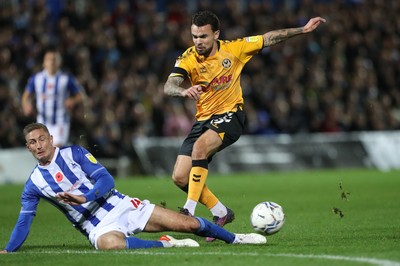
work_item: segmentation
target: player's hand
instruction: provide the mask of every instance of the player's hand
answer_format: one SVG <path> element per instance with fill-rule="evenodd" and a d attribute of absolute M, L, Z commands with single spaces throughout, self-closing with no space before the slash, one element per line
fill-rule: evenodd
<path fill-rule="evenodd" d="M 321 23 L 325 23 L 327 21 L 323 18 L 319 17 L 315 17 L 315 18 L 310 19 L 307 24 L 303 27 L 303 33 L 306 33 L 311 32 L 317 28 Z"/>
<path fill-rule="evenodd" d="M 72 110 L 75 104 L 75 101 L 73 99 L 69 98 L 65 100 L 64 105 L 67 110 L 70 111 Z"/>
<path fill-rule="evenodd" d="M 6 250 L 0 250 L 0 254 L 5 254 L 10 253 Z"/>
<path fill-rule="evenodd" d="M 76 195 L 66 192 L 61 192 L 57 194 L 56 195 L 56 199 L 61 202 L 65 204 L 67 204 L 75 206 L 80 205 L 84 203 L 86 203 L 86 198 L 82 195 Z"/>
<path fill-rule="evenodd" d="M 183 91 L 182 93 L 184 97 L 187 97 L 193 100 L 198 101 L 200 99 L 200 95 L 203 93 L 203 89 L 201 85 L 195 85 Z"/>
<path fill-rule="evenodd" d="M 23 112 L 25 116 L 31 116 L 29 115 L 33 114 L 34 108 L 33 110 L 33 105 L 31 103 L 27 103 L 23 105 Z"/>

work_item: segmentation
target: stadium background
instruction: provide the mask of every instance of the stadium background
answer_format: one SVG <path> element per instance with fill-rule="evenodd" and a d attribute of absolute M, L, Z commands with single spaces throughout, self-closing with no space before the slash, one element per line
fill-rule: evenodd
<path fill-rule="evenodd" d="M 43 50 L 50 45 L 58 46 L 63 56 L 63 69 L 75 75 L 88 96 L 88 109 L 78 108 L 74 111 L 70 142 L 83 145 L 99 158 L 137 158 L 137 152 L 132 144 L 137 140 L 150 137 L 182 137 L 189 131 L 194 115 L 194 104 L 190 101 L 163 96 L 163 85 L 175 62 L 175 58 L 191 45 L 190 26 L 191 13 L 199 9 L 209 9 L 218 14 L 222 25 L 221 39 L 232 39 L 249 35 L 261 34 L 274 29 L 303 26 L 310 17 L 321 16 L 329 21 L 313 33 L 264 50 L 247 64 L 242 76 L 242 82 L 248 119 L 246 134 L 273 137 L 285 135 L 296 136 L 311 134 L 370 132 L 386 132 L 399 130 L 400 122 L 400 5 L 399 1 L 327 0 L 264 0 L 208 1 L 174 0 L 101 1 L 1 0 L 0 5 L 0 146 L 2 150 L 24 146 L 22 127 L 35 119 L 23 117 L 20 102 L 22 92 L 30 74 L 41 69 Z"/>

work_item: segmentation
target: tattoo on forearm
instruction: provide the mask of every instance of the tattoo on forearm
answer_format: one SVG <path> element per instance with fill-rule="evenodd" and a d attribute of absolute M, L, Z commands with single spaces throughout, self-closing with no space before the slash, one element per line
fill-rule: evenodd
<path fill-rule="evenodd" d="M 284 41 L 290 38 L 300 34 L 303 32 L 303 27 L 298 27 L 300 28 L 293 28 L 277 30 L 272 31 L 268 32 L 263 35 L 264 43 L 264 47 L 269 46 L 271 46 Z"/>
<path fill-rule="evenodd" d="M 164 86 L 164 93 L 170 96 L 182 96 L 182 91 L 184 90 L 180 85 L 183 81 L 184 79 L 181 77 L 169 77 L 167 81 Z"/>

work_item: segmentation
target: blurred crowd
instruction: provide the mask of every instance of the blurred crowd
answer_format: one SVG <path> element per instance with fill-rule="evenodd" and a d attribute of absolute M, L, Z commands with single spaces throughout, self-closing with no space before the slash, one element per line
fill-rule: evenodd
<path fill-rule="evenodd" d="M 400 1 L 360 0 L 185 0 L 58 0 L 1 0 L 0 8 L 0 148 L 19 147 L 24 145 L 22 129 L 26 123 L 35 121 L 35 117 L 26 117 L 22 114 L 20 99 L 28 78 L 31 74 L 42 69 L 42 52 L 49 46 L 57 46 L 63 57 L 62 69 L 74 75 L 87 94 L 86 108 L 81 107 L 74 109 L 71 132 L 71 142 L 85 146 L 97 156 L 116 157 L 132 153 L 132 142 L 139 136 L 184 136 L 189 132 L 194 118 L 195 108 L 193 101 L 168 97 L 163 94 L 163 86 L 175 63 L 175 59 L 191 45 L 190 25 L 191 13 L 201 9 L 213 10 L 221 20 L 221 39 L 230 39 L 259 34 L 275 29 L 304 26 L 310 17 L 323 16 L 328 22 L 311 34 L 265 49 L 247 64 L 242 75 L 242 84 L 245 101 L 245 110 L 248 117 L 246 133 L 262 135 L 363 131 L 396 130 L 400 128 L 400 15 Z"/>

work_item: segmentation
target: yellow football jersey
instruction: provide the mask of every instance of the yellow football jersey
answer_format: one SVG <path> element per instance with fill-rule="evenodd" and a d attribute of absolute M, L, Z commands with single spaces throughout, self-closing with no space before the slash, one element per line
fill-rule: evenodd
<path fill-rule="evenodd" d="M 180 76 L 190 79 L 192 85 L 202 85 L 204 93 L 196 104 L 197 111 L 196 118 L 200 121 L 208 119 L 213 115 L 235 110 L 237 105 L 244 103 L 240 81 L 241 72 L 245 64 L 257 53 L 263 48 L 263 39 L 262 35 L 240 38 L 232 41 L 224 41 L 218 40 L 218 50 L 214 56 L 206 57 L 198 54 L 194 46 L 187 49 L 177 60 L 173 71 L 169 77 Z"/>

